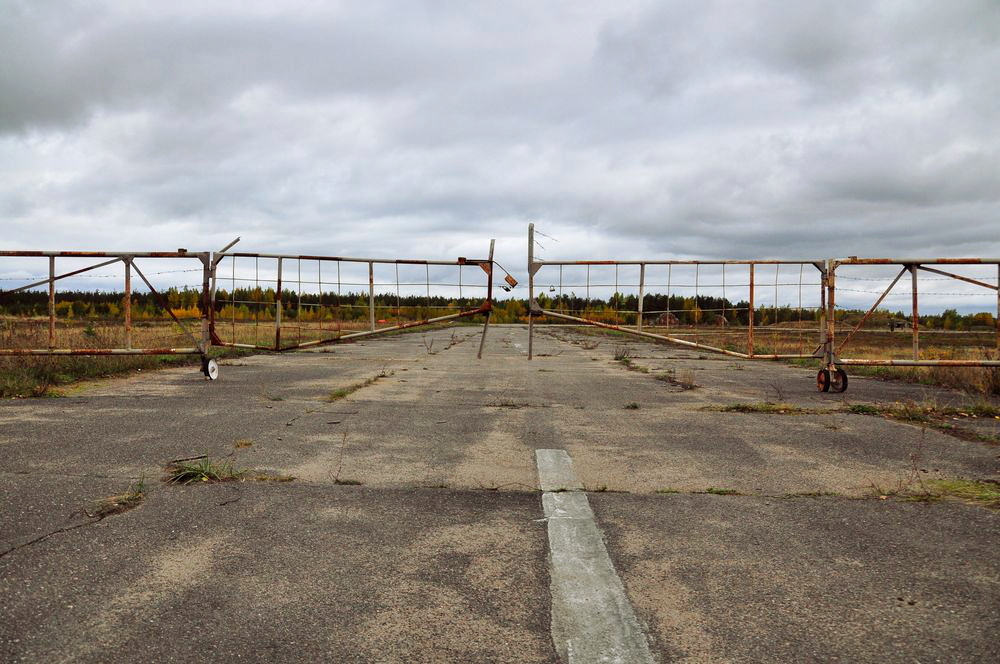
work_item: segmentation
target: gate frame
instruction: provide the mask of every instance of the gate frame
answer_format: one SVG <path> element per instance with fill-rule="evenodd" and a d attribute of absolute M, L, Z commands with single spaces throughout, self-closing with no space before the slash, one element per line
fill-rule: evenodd
<path fill-rule="evenodd" d="M 996 346 L 1000 351 L 1000 259 L 970 258 L 897 259 L 891 258 L 859 258 L 854 256 L 843 259 L 804 260 L 644 261 L 587 260 L 581 261 L 541 261 L 534 258 L 534 223 L 528 226 L 529 318 L 528 361 L 533 358 L 534 317 L 544 316 L 627 333 L 636 336 L 747 359 L 764 359 L 777 360 L 815 358 L 821 362 L 816 381 L 818 390 L 841 392 L 847 390 L 848 378 L 842 366 L 922 366 L 1000 368 L 1000 360 L 943 360 L 921 359 L 919 355 L 919 309 L 917 281 L 917 271 L 929 272 L 997 291 Z M 645 268 L 649 265 L 749 265 L 749 308 L 747 338 L 748 353 L 741 353 L 642 330 Z M 754 265 L 785 265 L 813 265 L 820 273 L 820 298 L 819 345 L 812 354 L 758 354 L 754 352 Z M 547 265 L 576 266 L 639 265 L 640 269 L 637 326 L 613 325 L 543 309 L 535 299 L 534 278 L 540 268 Z M 908 360 L 884 359 L 840 358 L 839 353 L 874 312 L 906 271 L 911 273 L 913 358 Z M 901 271 L 840 344 L 836 345 L 836 272 L 838 268 L 853 265 L 902 265 Z M 997 265 L 997 285 L 942 270 L 929 265 Z"/>
<path fill-rule="evenodd" d="M 175 252 L 97 252 L 75 251 L 0 251 L 0 257 L 39 258 L 48 258 L 49 277 L 13 289 L 0 291 L 0 296 L 25 291 L 48 283 L 48 347 L 29 349 L 0 348 L 0 356 L 57 355 L 90 356 L 125 355 L 201 355 L 203 368 L 206 373 L 209 360 L 206 353 L 211 344 L 208 312 L 211 308 L 208 286 L 211 268 L 211 252 L 192 252 L 180 249 Z M 123 319 L 125 330 L 125 348 L 86 348 L 58 347 L 56 342 L 55 283 L 60 280 L 121 262 L 124 266 L 124 296 Z M 202 286 L 199 300 L 200 318 L 200 336 L 196 336 L 174 313 L 169 303 L 134 262 L 137 258 L 170 259 L 198 259 L 202 265 Z M 160 306 L 195 344 L 191 347 L 165 348 L 135 348 L 132 344 L 131 298 L 132 294 L 131 277 L 133 270 L 138 274 Z M 56 272 L 56 258 L 75 258 L 110 259 L 87 267 L 60 274 Z"/>

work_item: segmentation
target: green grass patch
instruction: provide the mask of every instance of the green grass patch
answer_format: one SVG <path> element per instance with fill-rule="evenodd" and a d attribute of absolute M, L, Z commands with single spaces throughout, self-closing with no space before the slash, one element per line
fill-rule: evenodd
<path fill-rule="evenodd" d="M 952 497 L 993 508 L 1000 508 L 1000 483 L 961 479 L 946 479 L 944 480 L 930 480 L 925 483 L 929 489 L 929 493 L 944 497 Z"/>
<path fill-rule="evenodd" d="M 84 511 L 89 517 L 101 519 L 130 510 L 142 503 L 146 496 L 145 478 L 141 475 L 138 480 L 129 484 L 126 490 L 120 494 L 103 498 L 95 502 L 90 509 Z"/>
<path fill-rule="evenodd" d="M 167 476 L 163 479 L 169 483 L 186 485 L 197 482 L 217 482 L 238 481 L 242 479 L 247 471 L 243 470 L 235 470 L 230 461 L 217 461 L 206 457 L 201 459 L 180 461 L 175 462 L 166 467 Z"/>
<path fill-rule="evenodd" d="M 723 488 L 713 487 L 708 487 L 703 493 L 707 494 L 720 495 L 740 495 L 740 492 L 734 489 Z"/>
<path fill-rule="evenodd" d="M 804 414 L 817 412 L 813 410 L 800 407 L 786 403 L 764 402 L 759 402 L 755 403 L 740 403 L 721 406 L 715 406 L 707 407 L 703 410 L 709 410 L 723 412 L 756 413 L 771 414 Z"/>

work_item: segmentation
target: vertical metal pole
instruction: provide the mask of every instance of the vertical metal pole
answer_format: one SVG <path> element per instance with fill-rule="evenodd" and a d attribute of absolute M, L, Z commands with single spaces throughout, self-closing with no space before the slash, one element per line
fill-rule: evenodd
<path fill-rule="evenodd" d="M 755 270 L 755 264 L 750 262 L 749 269 L 749 292 L 748 315 L 747 346 L 747 354 L 752 358 L 754 355 L 754 322 L 755 300 L 755 286 L 754 282 Z"/>
<path fill-rule="evenodd" d="M 55 348 L 55 256 L 49 256 L 49 297 L 48 310 L 49 318 L 48 341 L 50 349 Z"/>
<path fill-rule="evenodd" d="M 528 360 L 530 361 L 533 356 L 533 330 L 534 308 L 534 253 L 533 249 L 534 245 L 534 224 L 530 223 L 528 229 L 528 276 L 529 298 L 528 327 Z"/>
<path fill-rule="evenodd" d="M 666 326 L 669 330 L 670 325 L 671 309 L 671 301 L 672 263 L 668 268 L 666 308 Z"/>
<path fill-rule="evenodd" d="M 495 239 L 491 239 L 489 255 L 489 270 L 487 273 L 488 284 L 487 285 L 487 301 L 489 308 L 486 313 L 477 359 L 481 359 L 489 325 L 492 310 L 493 296 L 493 273 L 494 267 L 493 260 L 495 244 Z"/>
<path fill-rule="evenodd" d="M 274 300 L 276 310 L 275 317 L 275 351 L 281 350 L 281 326 L 282 304 L 282 276 L 283 260 L 280 256 L 277 260 L 277 285 L 275 293 Z"/>
<path fill-rule="evenodd" d="M 826 301 L 827 295 L 827 274 L 825 269 L 816 264 L 816 268 L 820 270 L 820 298 L 819 343 L 826 349 L 826 331 L 827 309 Z"/>
<path fill-rule="evenodd" d="M 835 330 L 836 321 L 835 262 L 830 258 L 827 262 L 827 305 L 826 328 L 826 345 L 824 363 L 824 368 L 832 369 L 834 364 Z"/>
<path fill-rule="evenodd" d="M 212 265 L 212 258 L 211 254 L 202 254 L 201 258 L 203 265 L 202 296 L 201 311 L 201 345 L 200 350 L 204 355 L 211 345 L 211 330 L 214 324 L 214 294 L 212 288 L 212 273 L 214 269 Z"/>
<path fill-rule="evenodd" d="M 639 293 L 638 300 L 638 307 L 637 330 L 641 332 L 643 324 L 643 312 L 645 269 L 645 264 L 640 265 Z"/>
<path fill-rule="evenodd" d="M 370 330 L 375 332 L 376 328 L 375 307 L 374 281 L 373 264 L 370 260 L 368 264 L 369 268 L 369 308 Z"/>
<path fill-rule="evenodd" d="M 132 326 L 131 303 L 132 288 L 131 283 L 131 273 L 132 261 L 131 257 L 125 257 L 123 260 L 125 268 L 125 295 L 123 305 L 123 309 L 125 333 L 125 349 L 132 349 Z"/>
<path fill-rule="evenodd" d="M 918 274 L 916 265 L 910 265 L 911 277 L 912 316 L 912 358 L 914 361 L 919 360 L 919 323 L 918 300 Z"/>

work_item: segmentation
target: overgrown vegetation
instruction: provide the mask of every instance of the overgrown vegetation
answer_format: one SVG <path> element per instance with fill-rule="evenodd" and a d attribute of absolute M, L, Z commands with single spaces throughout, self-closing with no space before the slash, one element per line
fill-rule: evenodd
<path fill-rule="evenodd" d="M 1000 444 L 1000 435 L 993 433 L 984 433 L 969 426 L 974 420 L 985 419 L 1000 420 L 1000 406 L 984 401 L 975 401 L 962 406 L 941 406 L 932 400 L 917 401 L 907 400 L 886 404 L 850 404 L 845 406 L 845 410 L 850 413 L 873 416 L 879 416 L 898 421 L 921 425 L 966 440 L 996 444 Z"/>
<path fill-rule="evenodd" d="M 127 511 L 136 507 L 143 502 L 146 496 L 145 476 L 143 475 L 137 480 L 129 484 L 125 491 L 119 494 L 103 498 L 95 502 L 89 509 L 85 510 L 87 516 L 100 519 Z"/>
<path fill-rule="evenodd" d="M 361 382 L 342 388 L 335 389 L 327 395 L 326 400 L 332 402 L 340 400 L 359 390 L 372 385 L 382 378 L 393 375 L 392 371 L 384 369 L 373 376 Z"/>
<path fill-rule="evenodd" d="M 208 456 L 190 460 L 177 460 L 166 467 L 167 476 L 163 479 L 169 483 L 186 485 L 196 482 L 216 482 L 239 481 L 246 475 L 247 471 L 234 469 L 230 461 L 214 460 Z"/>

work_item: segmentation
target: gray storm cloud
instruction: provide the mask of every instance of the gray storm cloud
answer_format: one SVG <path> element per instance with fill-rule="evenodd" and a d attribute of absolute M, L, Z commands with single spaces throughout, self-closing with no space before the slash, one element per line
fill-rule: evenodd
<path fill-rule="evenodd" d="M 1000 119 L 995 100 L 1000 97 L 1000 7 L 994 2 L 633 2 L 488 3 L 382 2 L 316 8 L 313 3 L 175 3 L 8 2 L 0 6 L 0 171 L 0 213 L 4 248 L 216 248 L 238 234 L 248 250 L 367 255 L 474 255 L 493 236 L 510 264 L 523 261 L 525 225 L 531 220 L 561 239 L 546 250 L 554 257 L 824 257 L 832 255 L 1000 255 L 995 233 L 1000 209 Z"/>

